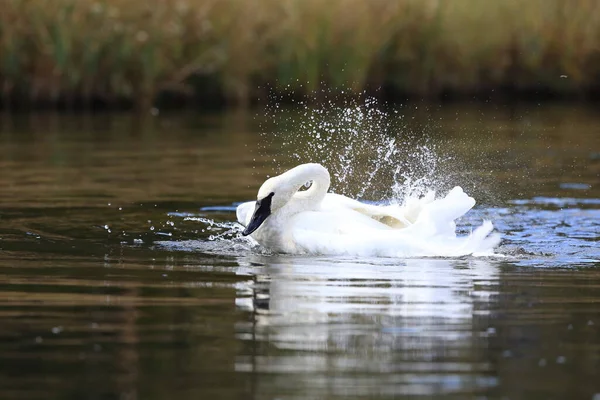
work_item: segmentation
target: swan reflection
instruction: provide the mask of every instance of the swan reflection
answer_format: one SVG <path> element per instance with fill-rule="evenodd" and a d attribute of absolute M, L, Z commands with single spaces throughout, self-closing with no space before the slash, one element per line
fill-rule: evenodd
<path fill-rule="evenodd" d="M 252 287 L 240 291 L 237 301 L 238 307 L 252 311 L 253 321 L 237 327 L 239 338 L 261 348 L 260 355 L 252 351 L 241 354 L 236 361 L 236 370 L 255 373 L 257 388 L 261 395 L 292 387 L 304 396 L 360 394 L 427 394 L 487 388 L 496 384 L 495 378 L 489 378 L 490 366 L 483 354 L 487 345 L 487 336 L 491 333 L 487 312 L 494 293 L 487 290 L 488 285 L 498 279 L 498 266 L 492 261 L 481 259 L 448 260 L 442 259 L 380 259 L 364 260 L 275 256 L 254 256 L 240 260 L 240 273 L 255 275 Z"/>

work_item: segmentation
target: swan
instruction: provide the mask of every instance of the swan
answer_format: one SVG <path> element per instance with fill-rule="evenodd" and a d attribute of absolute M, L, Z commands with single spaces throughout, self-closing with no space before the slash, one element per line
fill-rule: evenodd
<path fill-rule="evenodd" d="M 433 190 L 420 199 L 410 199 L 403 205 L 369 205 L 336 193 L 328 193 L 330 185 L 330 175 L 326 168 L 317 163 L 307 163 L 295 167 L 280 175 L 268 178 L 258 190 L 257 200 L 240 204 L 236 210 L 237 221 L 245 227 L 241 235 L 250 237 L 264 247 L 276 253 L 302 254 L 402 257 L 441 256 L 450 257 L 468 255 L 491 255 L 500 240 L 499 235 L 492 234 L 493 226 L 490 221 L 485 221 L 468 236 L 457 237 L 454 220 L 468 212 L 475 204 L 475 200 L 463 192 L 462 187 L 456 186 L 443 198 L 436 199 Z M 307 190 L 299 190 L 308 182 L 313 182 Z"/>

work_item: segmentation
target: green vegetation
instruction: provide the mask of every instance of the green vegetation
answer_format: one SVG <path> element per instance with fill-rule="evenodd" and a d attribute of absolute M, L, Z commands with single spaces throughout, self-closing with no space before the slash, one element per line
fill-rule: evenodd
<path fill-rule="evenodd" d="M 194 97 L 216 96 L 244 106 L 260 95 L 259 90 L 267 85 L 276 90 L 292 90 L 300 94 L 322 89 L 344 89 L 356 93 L 383 86 L 390 92 L 433 98 L 443 93 L 467 94 L 495 89 L 521 91 L 533 88 L 559 95 L 583 95 L 600 90 L 600 2 L 593 0 L 506 0 L 498 1 L 460 0 L 46 0 L 3 0 L 0 15 L 0 88 L 4 106 L 17 102 L 32 104 L 59 102 L 85 104 L 97 99 L 107 102 L 125 101 L 147 109 L 162 92 Z"/>

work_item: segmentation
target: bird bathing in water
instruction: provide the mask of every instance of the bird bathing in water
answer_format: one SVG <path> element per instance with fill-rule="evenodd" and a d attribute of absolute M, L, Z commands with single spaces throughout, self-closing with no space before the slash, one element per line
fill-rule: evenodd
<path fill-rule="evenodd" d="M 490 221 L 485 221 L 467 236 L 457 237 L 455 220 L 469 211 L 475 204 L 475 200 L 463 192 L 459 186 L 455 187 L 443 198 L 435 199 L 435 193 L 431 192 L 419 199 L 411 199 L 403 205 L 374 205 L 366 204 L 339 194 L 329 193 L 330 176 L 326 168 L 316 162 L 297 166 L 280 175 L 266 180 L 258 191 L 257 200 L 244 203 L 238 206 L 236 211 L 238 222 L 245 227 L 242 235 L 249 236 L 265 248 L 278 253 L 301 254 L 408 257 L 434 256 L 451 257 L 470 255 L 491 255 L 500 241 L 499 234 L 492 234 L 493 226 Z M 308 181 L 313 183 L 307 190 L 300 190 Z"/>

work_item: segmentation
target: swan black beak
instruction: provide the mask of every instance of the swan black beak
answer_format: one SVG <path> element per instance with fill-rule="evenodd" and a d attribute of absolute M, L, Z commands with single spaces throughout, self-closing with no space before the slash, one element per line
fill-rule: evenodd
<path fill-rule="evenodd" d="M 272 191 L 270 194 L 262 199 L 257 201 L 256 203 L 254 212 L 247 227 L 242 233 L 243 237 L 249 235 L 258 229 L 262 224 L 271 214 L 271 204 L 274 193 Z"/>

